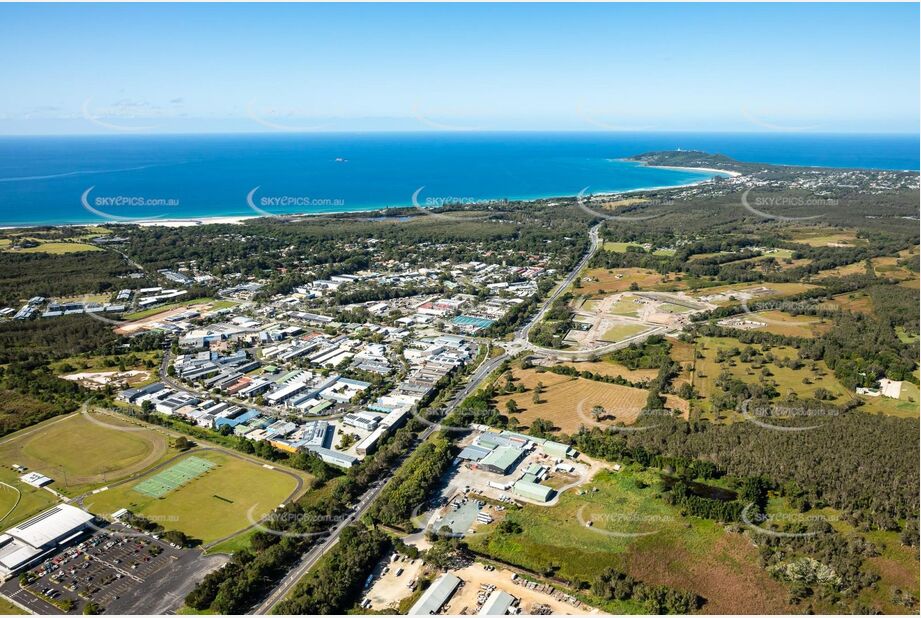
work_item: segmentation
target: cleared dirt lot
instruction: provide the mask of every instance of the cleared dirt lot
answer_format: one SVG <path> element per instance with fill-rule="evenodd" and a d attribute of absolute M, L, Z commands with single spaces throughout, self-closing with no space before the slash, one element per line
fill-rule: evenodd
<path fill-rule="evenodd" d="M 582 350 L 589 350 L 608 344 L 644 338 L 644 334 L 650 334 L 668 328 L 680 327 L 687 323 L 691 314 L 714 306 L 701 303 L 681 292 L 672 294 L 659 292 L 616 292 L 611 294 L 574 302 L 575 315 L 574 320 L 581 327 L 572 329 L 565 338 L 565 342 Z"/>
<path fill-rule="evenodd" d="M 591 295 L 602 293 L 619 292 L 628 290 L 633 283 L 637 284 L 640 289 L 648 289 L 663 282 L 663 276 L 654 271 L 640 268 L 616 268 L 612 269 L 596 268 L 586 270 L 581 277 L 581 287 L 573 290 L 574 294 Z"/>
<path fill-rule="evenodd" d="M 580 603 L 576 605 L 568 603 L 548 593 L 526 587 L 525 581 L 510 570 L 499 568 L 492 570 L 486 570 L 485 565 L 476 562 L 453 573 L 465 582 L 447 605 L 443 613 L 456 615 L 462 613 L 473 614 L 477 613 L 477 595 L 481 590 L 482 585 L 489 584 L 519 599 L 518 605 L 524 614 L 528 614 L 538 605 L 547 605 L 555 615 L 575 615 L 598 614 L 598 610 Z"/>
<path fill-rule="evenodd" d="M 378 566 L 374 573 L 375 579 L 365 598 L 371 601 L 370 609 L 374 611 L 381 611 L 396 608 L 400 601 L 412 594 L 412 590 L 407 585 L 417 579 L 424 565 L 422 559 L 410 560 L 404 556 L 397 562 L 388 561 Z M 382 574 L 386 567 L 386 574 Z M 402 568 L 402 573 L 397 574 Z"/>
<path fill-rule="evenodd" d="M 539 418 L 551 421 L 560 431 L 568 433 L 576 432 L 580 426 L 604 426 L 619 422 L 627 424 L 635 422 L 647 399 L 647 392 L 641 389 L 560 375 L 549 372 L 540 373 L 534 368 L 525 370 L 514 370 L 515 385 L 522 384 L 527 392 L 497 396 L 498 409 L 505 414 L 508 400 L 515 400 L 520 412 L 509 415 L 518 421 L 519 425 L 529 425 Z M 602 406 L 613 419 L 596 423 L 591 416 L 591 409 L 597 405 Z M 545 389 L 540 396 L 540 403 L 534 403 L 534 389 L 540 381 Z"/>
<path fill-rule="evenodd" d="M 203 314 L 212 307 L 211 303 L 198 303 L 185 305 L 173 309 L 169 309 L 143 318 L 120 325 L 115 331 L 117 334 L 128 335 L 133 334 L 143 330 L 149 330 L 155 327 L 156 323 L 164 321 L 168 318 L 176 316 L 190 310 L 198 311 Z"/>

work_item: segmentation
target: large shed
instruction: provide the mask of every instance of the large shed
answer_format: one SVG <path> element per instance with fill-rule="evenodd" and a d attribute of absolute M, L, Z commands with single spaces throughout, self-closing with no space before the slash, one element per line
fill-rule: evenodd
<path fill-rule="evenodd" d="M 431 585 L 421 596 L 408 612 L 409 615 L 430 615 L 437 614 L 452 596 L 462 582 L 457 576 L 447 573 L 435 581 Z"/>

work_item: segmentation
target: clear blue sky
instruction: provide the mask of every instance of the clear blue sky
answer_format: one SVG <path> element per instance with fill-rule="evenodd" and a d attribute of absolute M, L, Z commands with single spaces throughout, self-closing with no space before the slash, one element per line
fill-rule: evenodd
<path fill-rule="evenodd" d="M 917 4 L 657 4 L 561 5 L 557 4 L 251 5 L 0 5 L 0 134 L 320 130 L 619 130 L 919 132 L 919 8 Z"/>

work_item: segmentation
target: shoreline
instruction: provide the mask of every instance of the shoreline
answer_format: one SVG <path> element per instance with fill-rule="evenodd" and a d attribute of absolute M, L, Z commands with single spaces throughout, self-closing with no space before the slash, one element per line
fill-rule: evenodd
<path fill-rule="evenodd" d="M 78 223 L 42 223 L 19 225 L 8 225 L 0 226 L 0 230 L 13 230 L 46 227 L 56 228 L 83 227 L 98 225 L 135 225 L 141 227 L 161 227 L 174 228 L 221 224 L 240 225 L 251 219 L 272 218 L 257 214 L 251 215 L 222 215 L 199 217 L 194 216 L 179 218 L 163 219 L 155 218 L 132 221 L 97 221 Z M 651 191 L 659 191 L 692 187 L 712 180 L 720 174 L 724 174 L 730 178 L 740 176 L 739 172 L 709 168 L 699 168 L 668 166 L 651 166 L 643 162 L 632 161 L 625 159 L 617 159 L 621 161 L 631 162 L 645 167 L 709 173 L 715 175 L 696 181 L 675 185 L 668 185 L 595 193 L 590 195 L 605 197 Z M 306 218 L 318 216 L 350 214 L 384 215 L 387 211 L 395 209 L 416 209 L 412 204 L 371 208 L 364 210 L 348 210 L 317 213 L 296 212 L 276 214 L 277 218 L 300 217 Z M 540 200 L 567 199 L 577 199 L 578 194 L 570 195 L 555 195 L 532 198 L 509 199 L 510 202 L 532 202 Z"/>
<path fill-rule="evenodd" d="M 665 166 L 652 166 L 646 165 L 646 167 L 664 169 L 670 169 L 684 171 L 700 171 L 727 175 L 731 178 L 737 177 L 743 174 L 740 172 L 713 168 L 693 167 Z"/>
<path fill-rule="evenodd" d="M 742 175 L 742 173 L 733 171 L 714 168 L 696 167 L 673 166 L 657 165 L 651 165 L 645 161 L 639 161 L 635 159 L 624 158 L 615 160 L 625 162 L 652 169 L 668 169 L 680 171 L 693 172 L 699 171 L 717 174 L 725 174 L 732 178 L 737 177 Z M 699 184 L 697 183 L 689 183 L 692 184 Z"/>

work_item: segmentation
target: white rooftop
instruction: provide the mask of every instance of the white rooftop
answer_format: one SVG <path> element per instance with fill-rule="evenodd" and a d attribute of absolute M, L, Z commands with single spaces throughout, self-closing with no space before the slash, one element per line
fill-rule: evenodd
<path fill-rule="evenodd" d="M 57 541 L 72 534 L 75 530 L 82 527 L 93 519 L 93 515 L 76 507 L 64 504 L 60 504 L 37 515 L 7 530 L 6 534 L 35 548 L 39 548 Z"/>

